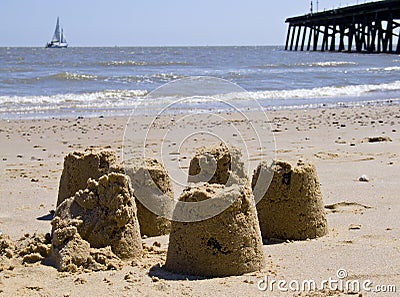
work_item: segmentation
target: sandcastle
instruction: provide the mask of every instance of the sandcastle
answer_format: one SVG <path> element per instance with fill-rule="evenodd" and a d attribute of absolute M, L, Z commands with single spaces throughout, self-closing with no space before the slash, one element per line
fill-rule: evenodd
<path fill-rule="evenodd" d="M 214 201 L 223 200 L 230 202 L 229 206 L 218 214 L 205 220 L 193 222 L 186 222 L 172 221 L 165 269 L 177 273 L 204 276 L 224 276 L 237 275 L 262 269 L 265 263 L 260 232 L 255 205 L 249 182 L 244 172 L 243 165 L 240 160 L 240 152 L 236 149 L 231 149 L 222 144 L 199 150 L 192 162 L 189 171 L 192 176 L 188 179 L 193 181 L 193 175 L 197 174 L 196 182 L 185 189 L 180 198 L 181 202 L 193 203 L 209 201 L 212 205 Z M 208 171 L 204 174 L 198 171 L 200 161 L 211 165 L 212 161 L 214 156 L 214 170 Z M 229 183 L 230 177 L 237 182 Z M 201 179 L 209 177 L 209 182 Z"/>
<path fill-rule="evenodd" d="M 114 152 L 109 150 L 87 150 L 83 152 L 76 151 L 67 155 L 64 161 L 64 166 L 60 181 L 57 207 L 66 199 L 75 195 L 75 193 L 86 188 L 88 178 L 97 180 L 102 176 L 110 172 L 117 172 L 127 174 L 131 179 L 132 185 L 136 193 L 136 198 L 145 198 L 141 199 L 136 199 L 137 215 L 140 226 L 141 235 L 152 236 L 156 236 L 168 234 L 170 229 L 170 221 L 163 217 L 154 213 L 146 208 L 140 200 L 163 195 L 173 198 L 172 186 L 166 170 L 161 163 L 156 160 L 151 159 L 146 159 L 143 166 L 138 162 L 132 165 L 123 166 L 117 163 Z M 157 213 L 163 212 L 163 209 Z"/>
<path fill-rule="evenodd" d="M 170 231 L 170 220 L 155 213 L 147 208 L 141 201 L 145 200 L 151 203 L 150 199 L 162 196 L 168 199 L 173 199 L 173 192 L 171 182 L 165 167 L 161 163 L 154 159 L 146 159 L 142 165 L 138 162 L 132 165 L 128 166 L 117 165 L 110 168 L 110 172 L 119 172 L 124 173 L 130 177 L 134 191 L 134 195 L 136 199 L 137 215 L 139 222 L 141 235 L 152 236 L 156 236 L 168 234 Z M 166 209 L 171 205 L 162 205 L 162 199 L 158 199 L 159 203 L 157 206 L 157 213 L 166 213 L 170 210 Z"/>
<path fill-rule="evenodd" d="M 256 199 L 260 199 L 257 205 L 258 216 L 262 237 L 268 239 L 273 238 L 280 239 L 299 240 L 310 239 L 326 235 L 328 231 L 322 195 L 320 189 L 320 185 L 315 166 L 311 164 L 306 164 L 301 161 L 294 168 L 290 163 L 283 161 L 276 161 L 270 168 L 267 163 L 261 163 L 255 171 L 253 176 L 252 185 Z M 253 188 L 261 181 L 270 180 L 270 174 L 274 174 L 271 183 L 267 191 L 261 187 Z"/>
<path fill-rule="evenodd" d="M 97 270 L 96 265 L 118 266 L 120 259 L 136 260 L 142 257 L 142 246 L 138 220 L 136 214 L 136 206 L 129 178 L 125 175 L 117 173 L 111 173 L 101 176 L 98 181 L 92 179 L 88 180 L 86 189 L 77 191 L 74 196 L 66 199 L 57 207 L 53 221 L 52 242 L 52 259 L 56 267 L 61 271 L 76 269 L 80 267 Z"/>
<path fill-rule="evenodd" d="M 241 156 L 240 151 L 234 147 L 229 147 L 222 143 L 221 144 L 200 148 L 190 162 L 188 182 L 207 182 L 211 184 L 216 183 L 228 186 L 237 183 L 244 182 L 240 179 L 247 179 L 244 169 L 244 163 L 240 160 Z"/>
<path fill-rule="evenodd" d="M 134 263 L 140 259 L 143 251 L 134 193 L 130 178 L 124 174 L 113 172 L 109 173 L 110 167 L 116 164 L 115 154 L 111 151 L 103 150 L 97 152 L 91 151 L 69 153 L 65 158 L 64 167 L 60 183 L 57 206 L 52 223 L 52 232 L 45 237 L 35 236 L 25 243 L 19 244 L 18 253 L 24 263 L 42 262 L 54 266 L 60 271 L 95 271 L 121 268 L 125 262 Z M 13 257 L 13 249 L 9 242 L 0 237 L 0 258 Z M 0 261 L 0 269 L 4 262 Z"/>
<path fill-rule="evenodd" d="M 57 202 L 57 206 L 63 202 L 67 198 L 74 196 L 77 191 L 81 189 L 85 189 L 89 178 L 96 179 L 96 180 L 105 174 L 107 174 L 111 165 L 115 164 L 116 160 L 114 152 L 109 150 L 103 150 L 97 151 L 91 150 L 87 150 L 83 152 L 76 151 L 68 154 L 64 160 L 64 168 L 60 180 L 58 196 Z"/>

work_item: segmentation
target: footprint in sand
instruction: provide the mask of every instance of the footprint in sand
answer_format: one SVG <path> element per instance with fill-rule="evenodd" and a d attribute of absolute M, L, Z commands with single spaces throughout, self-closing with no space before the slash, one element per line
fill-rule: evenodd
<path fill-rule="evenodd" d="M 365 210 L 373 208 L 374 207 L 364 205 L 356 202 L 338 202 L 340 203 L 328 204 L 330 205 L 325 205 L 325 208 L 328 212 L 333 213 L 349 213 L 360 214 L 364 213 Z"/>
<path fill-rule="evenodd" d="M 319 159 L 326 160 L 331 160 L 339 157 L 339 154 L 335 153 L 327 152 L 317 152 L 319 153 L 315 153 L 314 156 Z"/>

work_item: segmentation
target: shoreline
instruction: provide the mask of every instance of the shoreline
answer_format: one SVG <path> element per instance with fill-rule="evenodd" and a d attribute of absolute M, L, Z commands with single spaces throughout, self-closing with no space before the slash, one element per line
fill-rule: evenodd
<path fill-rule="evenodd" d="M 119 271 L 60 276 L 54 268 L 39 264 L 16 267 L 12 270 L 0 272 L 0 296 L 8 296 L 16 292 L 22 296 L 29 296 L 34 286 L 44 296 L 92 294 L 105 295 L 133 295 L 145 292 L 157 296 L 173 295 L 212 296 L 228 294 L 232 296 L 247 295 L 262 296 L 266 293 L 257 290 L 257 283 L 266 275 L 276 280 L 325 279 L 336 276 L 337 269 L 346 269 L 350 279 L 370 279 L 376 284 L 395 284 L 400 291 L 400 275 L 396 269 L 400 266 L 400 254 L 399 243 L 400 233 L 398 187 L 400 162 L 400 107 L 397 103 L 379 106 L 324 108 L 266 111 L 275 138 L 276 158 L 296 163 L 298 159 L 308 160 L 316 165 L 327 214 L 329 232 L 327 236 L 313 240 L 267 244 L 263 246 L 267 259 L 267 266 L 263 271 L 234 277 L 193 280 L 179 279 L 177 275 L 167 274 L 162 268 L 168 241 L 168 236 L 143 239 L 149 247 L 156 241 L 162 243 L 157 252 L 149 252 L 139 266 L 128 266 Z M 109 148 L 115 151 L 119 159 L 122 153 L 124 130 L 128 117 L 105 116 L 101 117 L 81 117 L 62 119 L 1 120 L 0 139 L 2 155 L 0 161 L 0 231 L 16 240 L 27 234 L 50 232 L 50 222 L 37 220 L 54 209 L 57 198 L 58 186 L 65 154 L 77 150 L 83 150 L 88 146 Z M 179 157 L 184 168 L 198 147 L 193 142 L 183 149 Z M 160 126 L 160 131 L 148 140 L 156 148 L 158 138 L 167 127 Z M 380 136 L 387 141 L 369 142 L 368 138 Z M 248 152 L 257 160 L 256 148 L 251 146 Z M 200 120 L 193 116 L 193 125 L 203 126 Z M 237 116 L 233 113 L 225 115 L 235 122 Z M 368 176 L 368 182 L 358 181 L 362 175 Z M 162 117 L 168 123 L 173 115 Z M 275 293 L 287 297 L 288 293 Z"/>
<path fill-rule="evenodd" d="M 385 106 L 400 105 L 400 98 L 397 96 L 391 98 L 386 95 L 384 99 L 369 99 L 363 96 L 361 100 L 356 100 L 352 97 L 346 96 L 341 97 L 311 98 L 300 99 L 296 98 L 275 99 L 271 98 L 264 99 L 252 98 L 251 94 L 249 99 L 237 99 L 232 100 L 226 99 L 213 99 L 218 102 L 234 108 L 237 106 L 246 107 L 246 100 L 256 109 L 261 109 L 266 112 L 308 109 L 360 108 L 371 106 Z M 5 109 L 0 111 L 0 120 L 34 120 L 57 119 L 72 119 L 78 117 L 92 118 L 101 117 L 128 117 L 137 109 L 133 106 L 128 106 L 120 102 L 111 108 L 82 106 L 73 108 L 68 106 L 59 106 L 57 110 L 47 106 L 44 111 L 40 111 L 28 112 L 34 106 L 28 107 L 23 111 L 16 112 Z M 157 112 L 167 110 L 169 115 L 180 114 L 191 114 L 200 111 L 216 110 L 218 103 L 214 106 L 211 101 L 202 102 L 203 106 L 197 106 L 189 102 L 185 105 L 178 106 L 178 109 L 168 109 L 175 104 L 167 100 L 162 105 L 154 104 L 153 109 Z M 146 110 L 144 111 L 140 110 L 136 113 L 141 116 L 146 114 L 149 115 L 156 115 L 149 112 L 148 107 L 144 100 L 151 92 L 142 97 L 136 97 L 141 103 L 138 107 Z M 219 108 L 218 111 L 222 113 L 231 112 L 226 108 Z M 248 91 L 249 94 L 255 93 Z M 108 90 L 103 92 L 112 92 Z M 139 90 L 133 90 L 134 93 Z M 175 98 L 174 101 L 180 101 Z M 125 92 L 120 90 L 117 92 Z"/>

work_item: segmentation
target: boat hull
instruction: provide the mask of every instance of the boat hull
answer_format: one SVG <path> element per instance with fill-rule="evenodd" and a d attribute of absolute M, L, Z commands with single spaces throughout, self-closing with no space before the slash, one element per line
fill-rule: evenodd
<path fill-rule="evenodd" d="M 46 48 L 67 48 L 68 46 L 68 44 L 66 43 L 48 43 L 46 46 Z"/>

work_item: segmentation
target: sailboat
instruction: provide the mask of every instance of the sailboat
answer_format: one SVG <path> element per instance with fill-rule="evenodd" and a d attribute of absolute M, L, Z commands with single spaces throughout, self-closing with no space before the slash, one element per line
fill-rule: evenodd
<path fill-rule="evenodd" d="M 57 21 L 55 30 L 51 41 L 46 44 L 46 48 L 67 48 L 68 44 L 64 35 L 62 27 L 60 31 L 59 17 L 57 17 Z"/>

